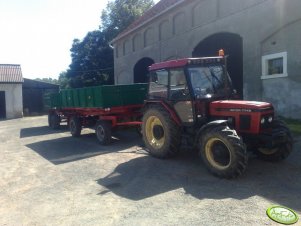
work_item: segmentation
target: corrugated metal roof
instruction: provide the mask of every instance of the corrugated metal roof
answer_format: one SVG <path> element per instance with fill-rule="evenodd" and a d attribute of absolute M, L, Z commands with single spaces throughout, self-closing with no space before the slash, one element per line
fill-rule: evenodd
<path fill-rule="evenodd" d="M 0 64 L 0 83 L 23 83 L 23 78 L 21 68 L 21 66 L 16 64 Z"/>
<path fill-rule="evenodd" d="M 147 11 L 140 17 L 131 24 L 113 40 L 112 39 L 111 43 L 117 42 L 116 41 L 130 33 L 139 27 L 150 21 L 163 13 L 168 10 L 174 7 L 180 3 L 182 3 L 189 0 L 161 0 L 155 5 Z"/>

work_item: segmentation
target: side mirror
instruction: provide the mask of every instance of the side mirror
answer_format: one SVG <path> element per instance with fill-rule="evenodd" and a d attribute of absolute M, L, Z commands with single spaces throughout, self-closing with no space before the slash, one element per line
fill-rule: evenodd
<path fill-rule="evenodd" d="M 236 89 L 233 89 L 232 93 L 233 91 L 232 95 L 232 98 L 237 100 L 241 99 Z"/>

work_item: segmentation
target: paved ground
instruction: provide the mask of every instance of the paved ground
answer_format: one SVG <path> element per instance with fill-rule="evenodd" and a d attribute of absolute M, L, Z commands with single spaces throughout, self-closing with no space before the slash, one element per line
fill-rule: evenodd
<path fill-rule="evenodd" d="M 216 178 L 208 173 L 195 154 L 191 153 L 183 153 L 174 160 L 160 160 L 150 157 L 139 145 L 142 140 L 134 133 L 123 131 L 117 133 L 116 138 L 111 146 L 103 147 L 98 144 L 94 134 L 87 130 L 81 138 L 72 138 L 65 127 L 58 132 L 47 129 L 47 118 L 43 116 L 4 121 L 0 121 L 0 225 L 185 225 L 279 225 L 269 220 L 265 213 L 266 209 L 273 204 L 281 204 L 292 208 L 300 214 L 301 208 L 301 138 L 296 139 L 293 154 L 284 162 L 276 164 L 262 162 L 255 159 L 251 159 L 246 173 L 237 180 L 224 180 Z"/>

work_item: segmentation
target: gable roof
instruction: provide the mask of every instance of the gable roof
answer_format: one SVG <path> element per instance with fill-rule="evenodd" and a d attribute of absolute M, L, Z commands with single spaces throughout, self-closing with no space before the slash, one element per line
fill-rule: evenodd
<path fill-rule="evenodd" d="M 21 68 L 21 66 L 16 64 L 0 64 L 0 83 L 23 83 L 23 78 Z"/>
<path fill-rule="evenodd" d="M 168 11 L 183 2 L 188 0 L 160 0 L 159 2 L 147 11 L 140 17 L 137 19 L 131 24 L 115 38 L 110 43 L 114 43 L 118 40 L 122 38 L 130 33 L 135 30 L 156 18 L 157 17 Z"/>
<path fill-rule="evenodd" d="M 59 85 L 54 84 L 42 81 L 40 81 L 24 78 L 24 82 L 22 87 L 26 89 L 27 88 L 44 89 L 57 89 L 57 90 L 59 89 Z"/>

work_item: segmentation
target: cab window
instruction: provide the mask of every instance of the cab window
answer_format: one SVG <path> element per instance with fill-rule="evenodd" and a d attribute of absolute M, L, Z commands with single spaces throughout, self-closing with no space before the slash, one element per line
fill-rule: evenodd
<path fill-rule="evenodd" d="M 170 72 L 170 99 L 173 100 L 181 100 L 186 99 L 189 97 L 189 93 L 186 79 L 185 74 L 183 69 L 171 69 Z"/>
<path fill-rule="evenodd" d="M 168 71 L 166 70 L 158 70 L 160 71 L 155 71 L 150 73 L 149 95 L 150 98 L 167 98 L 168 88 Z"/>

